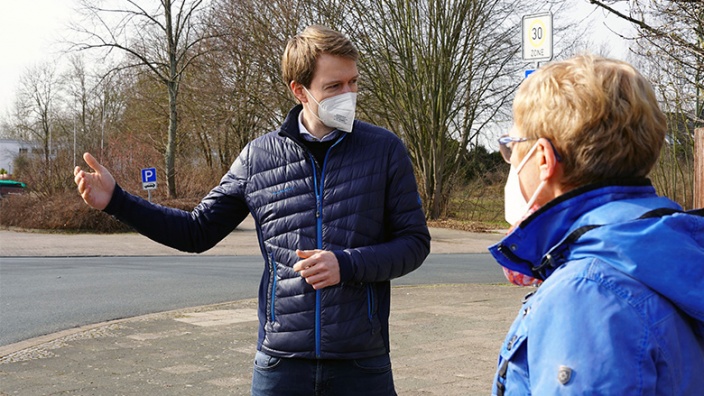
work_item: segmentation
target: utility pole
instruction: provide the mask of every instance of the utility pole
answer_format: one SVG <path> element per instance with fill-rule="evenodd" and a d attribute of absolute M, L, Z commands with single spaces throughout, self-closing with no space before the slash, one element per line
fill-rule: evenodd
<path fill-rule="evenodd" d="M 694 181 L 693 204 L 694 208 L 700 208 L 704 207 L 704 128 L 695 129 L 694 138 Z"/>

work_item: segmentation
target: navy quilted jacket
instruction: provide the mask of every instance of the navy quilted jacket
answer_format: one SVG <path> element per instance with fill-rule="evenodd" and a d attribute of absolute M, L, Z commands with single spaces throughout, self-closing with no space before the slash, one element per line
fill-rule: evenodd
<path fill-rule="evenodd" d="M 153 240 L 183 251 L 201 252 L 210 248 L 226 236 L 250 213 L 255 221 L 265 266 L 259 290 L 259 332 L 258 349 L 275 356 L 304 358 L 349 359 L 374 356 L 389 352 L 388 322 L 390 301 L 390 280 L 408 273 L 419 267 L 429 253 L 430 239 L 409 157 L 402 141 L 388 130 L 356 120 L 352 133 L 343 133 L 328 151 L 322 163 L 318 163 L 300 141 L 297 118 L 301 108 L 300 104 L 291 111 L 280 129 L 253 140 L 243 150 L 221 182 L 190 212 L 159 206 L 125 192 L 118 186 L 106 211 Z M 341 284 L 316 291 L 291 269 L 297 261 L 295 250 L 323 249 L 333 251 L 340 264 Z"/>

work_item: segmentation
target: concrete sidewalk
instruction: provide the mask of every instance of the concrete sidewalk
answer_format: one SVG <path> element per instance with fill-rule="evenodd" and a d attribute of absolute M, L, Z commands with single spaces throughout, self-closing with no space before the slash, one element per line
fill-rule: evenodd
<path fill-rule="evenodd" d="M 251 299 L 161 313 L 88 326 L 0 347 L 0 395 L 45 395 L 49 394 L 100 395 L 248 395 L 257 334 L 256 300 Z M 399 395 L 489 395 L 498 350 L 508 328 L 520 306 L 521 298 L 528 290 L 507 285 L 467 285 L 394 286 L 392 293 L 391 343 L 395 382 Z M 24 233 L 0 230 L 0 268 L 3 256 L 185 255 L 154 243 L 138 235 L 80 235 Z M 480 234 L 432 228 L 432 253 L 468 253 L 485 252 L 486 247 L 501 238 L 501 234 Z M 251 255 L 259 252 L 253 225 L 249 220 L 207 254 L 228 255 Z"/>
<path fill-rule="evenodd" d="M 145 237 L 135 233 L 115 234 L 77 234 L 29 232 L 0 229 L 0 257 L 37 256 L 60 256 L 64 257 L 85 256 L 117 256 L 174 255 L 191 254 L 181 252 L 154 242 Z M 500 240 L 503 234 L 499 232 L 495 233 L 475 233 L 439 228 L 431 228 L 431 253 L 486 253 L 488 246 Z M 253 219 L 249 215 L 232 233 L 203 255 L 235 256 L 240 255 L 260 255 L 260 251 Z"/>

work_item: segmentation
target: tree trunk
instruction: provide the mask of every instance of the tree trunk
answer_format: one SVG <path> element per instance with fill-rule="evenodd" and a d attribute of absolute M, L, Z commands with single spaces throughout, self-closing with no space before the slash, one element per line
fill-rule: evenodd
<path fill-rule="evenodd" d="M 694 137 L 695 137 L 694 148 L 694 197 L 693 208 L 700 208 L 704 207 L 704 128 L 699 128 L 695 130 Z"/>
<path fill-rule="evenodd" d="M 169 100 L 169 119 L 167 144 L 165 152 L 166 180 L 169 198 L 177 198 L 176 188 L 175 173 L 176 139 L 178 117 L 177 110 L 177 82 L 168 82 Z"/>
<path fill-rule="evenodd" d="M 167 71 L 168 79 L 166 82 L 169 98 L 169 120 L 167 144 L 165 152 L 166 179 L 169 198 L 176 198 L 175 166 L 176 146 L 176 138 L 178 117 L 177 110 L 178 85 L 177 54 L 177 45 L 175 38 L 172 22 L 171 1 L 166 1 L 162 0 L 165 12 L 165 30 L 167 42 L 167 54 L 169 62 Z"/>
<path fill-rule="evenodd" d="M 442 187 L 443 180 L 442 169 L 443 158 L 438 158 L 437 153 L 435 156 L 435 162 L 433 166 L 433 192 L 432 196 L 433 196 L 429 218 L 435 220 L 440 218 L 444 210 L 444 207 Z"/>

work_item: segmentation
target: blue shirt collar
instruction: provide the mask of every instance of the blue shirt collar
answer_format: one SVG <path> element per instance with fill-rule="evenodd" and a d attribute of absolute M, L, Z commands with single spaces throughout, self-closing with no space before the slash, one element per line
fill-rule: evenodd
<path fill-rule="evenodd" d="M 311 142 L 324 142 L 332 140 L 337 138 L 340 132 L 339 130 L 335 129 L 321 138 L 319 139 L 315 136 L 309 132 L 302 122 L 303 110 L 298 114 L 298 123 L 300 135 L 304 140 Z"/>

